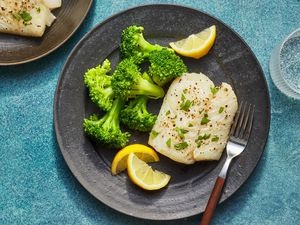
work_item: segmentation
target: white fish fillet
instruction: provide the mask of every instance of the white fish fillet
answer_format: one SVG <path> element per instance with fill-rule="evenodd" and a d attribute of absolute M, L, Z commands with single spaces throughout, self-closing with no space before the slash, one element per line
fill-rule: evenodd
<path fill-rule="evenodd" d="M 229 84 L 223 83 L 214 95 L 211 88 L 215 88 L 214 84 L 205 74 L 189 73 L 175 79 L 171 85 L 165 97 L 156 122 L 151 133 L 156 135 L 150 135 L 148 143 L 159 152 L 175 161 L 186 164 L 192 164 L 197 161 L 208 160 L 219 160 L 227 142 L 229 132 L 236 112 L 238 107 L 237 98 L 234 92 Z M 191 102 L 190 107 L 183 107 L 187 101 Z M 207 119 L 202 120 L 205 116 Z"/>
<path fill-rule="evenodd" d="M 45 4 L 43 0 L 2 0 L 0 3 L 0 32 L 4 33 L 8 33 L 26 36 L 40 37 L 44 34 L 46 27 L 51 25 L 55 19 L 55 16 L 51 12 L 52 7 L 59 7 L 61 4 L 61 0 L 45 0 Z"/>

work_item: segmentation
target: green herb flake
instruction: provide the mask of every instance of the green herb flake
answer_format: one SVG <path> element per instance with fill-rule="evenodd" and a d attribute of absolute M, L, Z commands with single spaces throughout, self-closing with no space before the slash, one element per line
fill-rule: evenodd
<path fill-rule="evenodd" d="M 166 141 L 166 144 L 170 149 L 171 145 L 171 138 L 170 138 Z"/>
<path fill-rule="evenodd" d="M 220 107 L 218 112 L 221 113 L 224 111 L 224 107 Z"/>
<path fill-rule="evenodd" d="M 197 136 L 199 137 L 196 139 L 196 141 L 205 140 L 209 139 L 211 135 L 212 134 L 205 134 L 201 136 Z"/>
<path fill-rule="evenodd" d="M 28 12 L 24 11 L 20 11 L 19 14 L 20 17 L 26 22 L 31 21 L 32 17 Z"/>
<path fill-rule="evenodd" d="M 154 130 L 152 130 L 151 133 L 151 138 L 153 139 L 157 137 L 159 133 L 160 132 L 158 132 Z"/>
<path fill-rule="evenodd" d="M 194 124 L 190 123 L 189 122 L 188 127 L 193 127 L 193 125 Z"/>
<path fill-rule="evenodd" d="M 41 8 L 39 6 L 37 9 L 38 14 L 39 13 L 41 12 Z"/>
<path fill-rule="evenodd" d="M 183 102 L 180 104 L 180 109 L 185 111 L 189 111 L 189 109 L 192 103 L 190 100 L 187 100 Z"/>
<path fill-rule="evenodd" d="M 177 128 L 174 129 L 178 132 L 180 138 L 183 139 L 185 138 L 184 134 L 188 132 L 188 130 L 182 129 L 177 127 Z"/>
<path fill-rule="evenodd" d="M 199 115 L 200 114 L 205 110 L 203 109 L 199 111 Z"/>
<path fill-rule="evenodd" d="M 186 97 L 182 94 L 181 96 L 181 100 L 184 101 L 185 101 Z"/>
<path fill-rule="evenodd" d="M 189 131 L 184 129 L 179 129 L 179 132 L 183 134 L 187 133 Z"/>
<path fill-rule="evenodd" d="M 22 19 L 20 15 L 15 13 L 12 13 L 13 18 L 17 20 L 18 21 L 20 21 Z"/>
<path fill-rule="evenodd" d="M 218 136 L 214 136 L 212 139 L 212 142 L 216 142 L 219 141 L 219 137 Z"/>
<path fill-rule="evenodd" d="M 219 87 L 212 87 L 210 88 L 213 95 L 214 95 L 219 91 Z"/>
<path fill-rule="evenodd" d="M 188 143 L 187 142 L 184 142 L 176 144 L 174 146 L 176 150 L 182 150 L 188 147 Z"/>
<path fill-rule="evenodd" d="M 185 95 L 188 91 L 188 89 L 184 89 L 183 92 Z"/>
<path fill-rule="evenodd" d="M 205 114 L 201 121 L 201 125 L 203 125 L 207 124 L 210 120 L 209 121 L 208 116 L 209 115 Z"/>
<path fill-rule="evenodd" d="M 170 114 L 170 110 L 169 109 L 166 113 L 166 117 L 167 116 Z"/>

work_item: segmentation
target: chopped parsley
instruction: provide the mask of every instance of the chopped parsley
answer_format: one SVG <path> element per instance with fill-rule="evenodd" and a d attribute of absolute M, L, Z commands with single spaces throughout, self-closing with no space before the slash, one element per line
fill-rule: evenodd
<path fill-rule="evenodd" d="M 166 113 L 166 117 L 167 116 L 170 114 L 170 110 L 169 109 Z"/>
<path fill-rule="evenodd" d="M 151 133 L 151 138 L 153 139 L 157 137 L 159 133 L 160 132 L 158 132 L 154 130 L 152 130 Z"/>
<path fill-rule="evenodd" d="M 180 105 L 180 109 L 185 111 L 189 111 L 189 109 L 192 104 L 193 103 L 189 100 L 186 100 L 186 98 L 182 93 L 181 97 L 182 103 Z"/>
<path fill-rule="evenodd" d="M 185 100 L 187 101 L 183 101 L 180 105 L 180 109 L 184 110 L 185 111 L 189 111 L 189 109 L 192 103 L 190 100 Z"/>
<path fill-rule="evenodd" d="M 211 134 L 205 134 L 201 136 L 198 136 L 197 140 L 206 140 L 210 138 Z"/>
<path fill-rule="evenodd" d="M 170 138 L 166 141 L 166 144 L 170 149 L 171 145 L 171 138 Z"/>
<path fill-rule="evenodd" d="M 212 142 L 216 142 L 220 139 L 219 138 L 218 136 L 214 136 L 212 139 Z"/>
<path fill-rule="evenodd" d="M 199 115 L 200 114 L 205 110 L 203 109 L 199 111 Z"/>
<path fill-rule="evenodd" d="M 181 100 L 184 101 L 185 101 L 186 97 L 182 94 L 181 96 Z"/>
<path fill-rule="evenodd" d="M 185 95 L 188 91 L 188 89 L 184 89 L 183 92 Z"/>
<path fill-rule="evenodd" d="M 190 123 L 189 122 L 188 127 L 193 127 L 193 125 L 194 124 Z"/>
<path fill-rule="evenodd" d="M 224 111 L 224 107 L 220 107 L 218 112 L 221 113 Z"/>
<path fill-rule="evenodd" d="M 39 13 L 41 12 L 41 8 L 39 6 L 37 9 L 38 14 Z"/>
<path fill-rule="evenodd" d="M 198 136 L 196 140 L 195 139 L 195 144 L 196 142 L 198 149 L 202 144 L 203 140 L 206 140 L 210 138 L 211 136 L 211 134 L 205 134 L 201 136 Z"/>
<path fill-rule="evenodd" d="M 175 129 L 178 133 L 180 138 L 182 139 L 186 138 L 184 136 L 184 134 L 188 132 L 188 130 L 183 129 L 179 128 L 175 128 Z"/>
<path fill-rule="evenodd" d="M 187 146 L 188 148 L 188 143 L 187 142 L 184 142 L 176 144 L 174 146 L 176 150 L 181 150 L 186 148 Z"/>
<path fill-rule="evenodd" d="M 205 114 L 201 121 L 201 125 L 207 124 L 210 120 L 209 121 L 208 116 L 209 115 Z"/>
<path fill-rule="evenodd" d="M 31 21 L 32 17 L 28 12 L 24 11 L 20 11 L 19 14 L 19 15 L 24 21 L 25 22 Z"/>
<path fill-rule="evenodd" d="M 15 20 L 20 21 L 22 19 L 20 15 L 15 13 L 12 14 L 12 15 L 14 19 L 17 19 Z"/>
<path fill-rule="evenodd" d="M 214 95 L 219 91 L 219 87 L 212 87 L 210 88 L 213 95 Z"/>

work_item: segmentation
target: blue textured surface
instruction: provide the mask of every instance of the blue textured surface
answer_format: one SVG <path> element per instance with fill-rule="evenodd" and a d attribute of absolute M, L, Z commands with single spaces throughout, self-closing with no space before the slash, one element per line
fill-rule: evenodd
<path fill-rule="evenodd" d="M 54 93 L 59 73 L 70 51 L 83 35 L 99 22 L 119 11 L 139 4 L 152 3 L 181 3 L 207 12 L 222 20 L 240 34 L 250 46 L 255 53 L 263 68 L 270 90 L 272 109 L 271 127 L 268 144 L 262 159 L 252 176 L 240 190 L 218 208 L 214 220 L 214 224 L 248 225 L 252 224 L 267 225 L 288 225 L 299 224 L 300 218 L 300 141 L 299 137 L 300 129 L 300 102 L 287 98 L 276 89 L 270 78 L 268 67 L 268 63 L 271 51 L 278 42 L 286 35 L 300 26 L 300 0 L 275 1 L 271 0 L 233 0 L 213 1 L 209 0 L 159 1 L 131 0 L 133 1 L 95 0 L 94 4 L 88 17 L 75 35 L 61 48 L 45 58 L 25 65 L 0 68 L 0 215 L 0 224 L 102 224 L 106 225 L 125 224 L 147 225 L 152 224 L 180 224 L 179 221 L 163 222 L 155 222 L 136 219 L 119 213 L 97 201 L 82 187 L 71 174 L 60 153 L 55 139 L 52 109 Z M 180 222 L 186 224 L 199 224 L 200 214 Z"/>

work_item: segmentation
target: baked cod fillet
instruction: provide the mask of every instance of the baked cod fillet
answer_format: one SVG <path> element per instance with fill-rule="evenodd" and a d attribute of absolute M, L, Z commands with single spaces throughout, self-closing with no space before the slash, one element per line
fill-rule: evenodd
<path fill-rule="evenodd" d="M 0 32 L 4 33 L 8 33 L 20 35 L 24 36 L 41 37 L 44 33 L 46 27 L 51 25 L 55 19 L 55 17 L 50 10 L 61 6 L 61 0 L 0 0 Z"/>
<path fill-rule="evenodd" d="M 156 122 L 151 132 L 148 143 L 157 151 L 175 161 L 186 164 L 192 164 L 197 161 L 210 160 L 219 160 L 227 142 L 230 129 L 236 112 L 238 107 L 237 98 L 231 86 L 226 83 L 222 83 L 220 87 L 215 87 L 214 83 L 209 78 L 203 74 L 192 73 L 188 73 L 175 79 L 171 85 L 165 97 Z"/>

